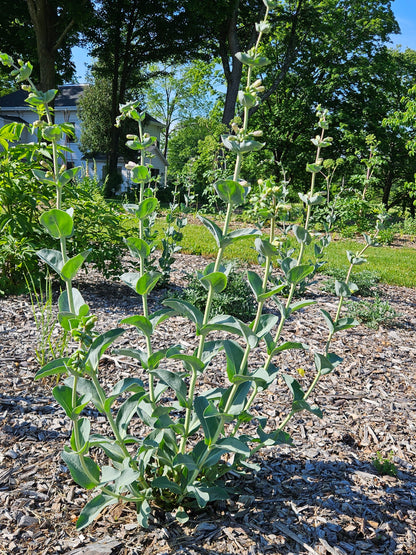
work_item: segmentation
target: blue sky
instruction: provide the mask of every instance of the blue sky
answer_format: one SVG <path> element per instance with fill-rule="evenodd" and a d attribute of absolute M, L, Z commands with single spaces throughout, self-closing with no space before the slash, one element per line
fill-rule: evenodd
<path fill-rule="evenodd" d="M 401 34 L 392 36 L 393 45 L 400 45 L 404 48 L 407 47 L 416 50 L 416 0 L 392 0 L 392 8 L 401 29 Z M 92 61 L 88 56 L 85 49 L 75 47 L 73 50 L 73 56 L 77 71 L 78 80 L 85 83 L 87 70 L 86 65 Z"/>
<path fill-rule="evenodd" d="M 392 36 L 393 44 L 400 44 L 403 48 L 407 47 L 416 50 L 416 0 L 394 0 L 392 3 L 392 8 L 401 29 L 401 34 Z"/>

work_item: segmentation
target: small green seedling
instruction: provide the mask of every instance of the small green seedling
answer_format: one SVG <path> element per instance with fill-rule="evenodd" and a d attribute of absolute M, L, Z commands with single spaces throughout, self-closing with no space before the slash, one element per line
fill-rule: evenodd
<path fill-rule="evenodd" d="M 396 466 L 393 461 L 393 456 L 394 454 L 392 450 L 388 453 L 387 457 L 383 457 L 381 453 L 377 450 L 376 457 L 371 461 L 375 469 L 380 475 L 397 476 L 398 471 Z"/>

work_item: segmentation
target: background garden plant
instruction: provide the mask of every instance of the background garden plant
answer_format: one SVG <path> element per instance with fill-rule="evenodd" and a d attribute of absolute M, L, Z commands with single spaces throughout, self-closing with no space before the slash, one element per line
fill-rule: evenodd
<path fill-rule="evenodd" d="M 159 205 L 153 194 L 146 191 L 150 170 L 139 161 L 128 163 L 135 182 L 140 185 L 139 203 L 125 207 L 139 219 L 139 234 L 126 238 L 127 247 L 138 259 L 138 271 L 123 274 L 122 280 L 142 297 L 142 313 L 122 320 L 123 326 L 134 326 L 145 342 L 145 349 L 118 349 L 118 354 L 138 360 L 144 372 L 144 379 L 134 376 L 122 379 L 109 390 L 100 383 L 99 365 L 103 354 L 124 332 L 124 328 L 115 328 L 98 335 L 94 330 L 96 317 L 91 314 L 79 291 L 73 287 L 72 280 L 89 255 L 89 250 L 68 257 L 67 244 L 74 232 L 74 211 L 61 209 L 63 188 L 77 174 L 78 168 L 67 170 L 60 165 L 57 143 L 62 133 L 71 132 L 68 126 L 52 125 L 50 105 L 56 91 L 38 92 L 30 80 L 30 64 L 21 62 L 16 65 L 8 55 L 0 55 L 4 64 L 15 67 L 13 72 L 19 81 L 29 81 L 29 103 L 36 108 L 41 119 L 36 124 L 44 140 L 51 144 L 51 155 L 44 170 L 32 170 L 41 183 L 56 190 L 56 206 L 41 214 L 40 223 L 59 244 L 59 250 L 44 248 L 37 255 L 58 273 L 66 286 L 58 301 L 60 325 L 78 342 L 78 347 L 71 355 L 49 362 L 36 375 L 37 380 L 52 375 L 67 377 L 52 393 L 72 422 L 71 440 L 61 455 L 76 483 L 97 493 L 84 507 L 77 521 L 78 530 L 90 524 L 105 507 L 121 502 L 136 504 L 138 523 L 147 527 L 150 514 L 155 508 L 172 511 L 179 522 L 187 521 L 189 510 L 232 495 L 227 475 L 231 471 L 244 474 L 256 468 L 250 458 L 266 446 L 293 443 L 285 427 L 296 414 L 305 410 L 321 418 L 322 410 L 313 403 L 312 396 L 319 382 L 343 360 L 330 350 L 333 335 L 356 325 L 355 319 L 341 317 L 343 301 L 355 290 L 350 281 L 352 268 L 365 262 L 364 252 L 376 242 L 368 234 L 360 251 L 347 253 L 349 266 L 345 280 L 334 282 L 339 301 L 335 315 L 320 310 L 329 332 L 321 351 L 313 353 L 314 369 L 301 384 L 291 373 L 283 374 L 277 364 L 279 354 L 288 349 L 308 350 L 307 345 L 292 339 L 283 339 L 284 326 L 291 316 L 312 304 L 312 300 L 293 300 L 297 287 L 316 270 L 315 264 L 305 261 L 305 248 L 314 242 L 319 257 L 329 240 L 328 235 L 313 237 L 310 227 L 312 208 L 325 200 L 317 190 L 317 177 L 322 167 L 322 150 L 332 143 L 325 133 L 328 127 L 326 110 L 317 109 L 319 132 L 312 141 L 316 149 L 315 160 L 306 166 L 311 178 L 309 193 L 299 195 L 306 208 L 304 225 L 292 225 L 291 229 L 297 241 L 296 251 L 282 251 L 276 245 L 276 220 L 283 187 L 277 184 L 269 211 L 264 217 L 270 231 L 267 238 L 257 229 L 230 229 L 231 215 L 245 201 L 250 188 L 240 177 L 244 154 L 262 149 L 261 131 L 251 132 L 248 127 L 250 109 L 257 104 L 263 86 L 255 74 L 269 63 L 260 46 L 261 36 L 269 31 L 268 12 L 276 6 L 274 0 L 265 0 L 265 18 L 257 24 L 258 38 L 254 48 L 236 55 L 246 69 L 246 84 L 237 97 L 244 115 L 241 123 L 233 122 L 233 135 L 223 135 L 222 143 L 236 159 L 233 174 L 214 183 L 215 191 L 227 207 L 223 228 L 204 216 L 199 219 L 213 236 L 218 249 L 216 259 L 201 270 L 198 278 L 207 291 L 207 301 L 203 311 L 183 299 L 173 298 L 164 301 L 165 308 L 150 313 L 148 298 L 163 275 L 146 265 L 151 249 L 146 232 L 146 221 Z M 247 279 L 257 303 L 255 318 L 248 324 L 226 313 L 211 317 L 213 298 L 226 289 L 230 269 L 223 262 L 226 247 L 248 237 L 253 238 L 256 251 L 263 262 L 263 273 L 248 270 Z M 292 398 L 286 415 L 272 431 L 266 418 L 253 411 L 254 402 L 279 376 L 286 385 Z M 194 325 L 198 346 L 194 352 L 188 352 L 180 343 L 159 349 L 153 333 L 159 324 L 173 316 L 185 317 Z M 202 389 L 200 379 L 209 364 L 220 355 L 226 355 L 223 385 L 212 390 Z M 108 435 L 93 433 L 91 419 L 82 412 L 89 403 L 107 419 Z M 129 146 L 141 153 L 152 144 L 152 139 L 142 134 L 139 127 L 139 135 L 127 137 Z M 133 420 L 137 415 L 149 431 L 145 437 L 132 436 Z M 140 123 L 142 117 L 133 104 L 121 107 L 122 115 Z M 252 350 L 262 346 L 265 364 L 251 363 Z M 265 303 L 271 301 L 277 309 L 277 314 L 263 312 Z M 278 267 L 283 277 L 272 279 L 272 270 Z M 279 293 L 288 287 L 287 296 L 283 300 Z M 179 371 L 170 362 L 179 362 L 183 369 Z"/>

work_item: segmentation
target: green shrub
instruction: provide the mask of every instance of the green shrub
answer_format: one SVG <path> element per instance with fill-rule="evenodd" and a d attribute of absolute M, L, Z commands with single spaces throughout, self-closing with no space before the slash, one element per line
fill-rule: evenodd
<path fill-rule="evenodd" d="M 212 306 L 212 315 L 223 314 L 228 314 L 240 319 L 245 322 L 251 321 L 255 314 L 256 310 L 255 300 L 252 291 L 247 282 L 243 274 L 232 269 L 228 276 L 227 286 L 223 292 L 214 294 Z M 202 311 L 206 304 L 208 293 L 197 276 L 198 275 L 194 274 L 189 276 L 189 281 L 186 287 L 181 294 L 176 295 L 189 302 Z"/>
<path fill-rule="evenodd" d="M 26 283 L 24 278 L 26 269 L 35 277 L 38 270 L 38 260 L 34 256 L 35 252 L 28 239 L 24 238 L 15 238 L 9 234 L 0 237 L 0 295 L 22 293 L 26 287 Z"/>
<path fill-rule="evenodd" d="M 387 325 L 400 316 L 389 303 L 388 301 L 383 301 L 377 294 L 373 300 L 348 301 L 346 304 L 347 312 L 348 316 L 353 318 L 370 328 L 378 329 L 380 325 Z"/>
<path fill-rule="evenodd" d="M 352 274 L 351 280 L 358 288 L 355 294 L 365 297 L 372 297 L 378 293 L 377 285 L 380 281 L 380 277 L 378 273 L 370 270 L 364 270 Z M 347 268 L 339 268 L 329 269 L 325 271 L 325 274 L 332 277 L 324 283 L 321 290 L 335 295 L 335 281 L 345 281 L 347 273 Z"/>
<path fill-rule="evenodd" d="M 349 191 L 349 196 L 338 196 L 329 208 L 326 204 L 317 207 L 313 216 L 313 224 L 323 224 L 326 220 L 329 213 L 333 210 L 336 216 L 333 229 L 339 232 L 345 237 L 351 238 L 360 233 L 373 229 L 378 215 L 381 211 L 381 206 L 367 200 L 363 200 L 358 192 L 353 191 Z"/>
<path fill-rule="evenodd" d="M 121 207 L 117 202 L 105 199 L 103 189 L 95 178 L 85 177 L 72 183 L 66 195 L 66 205 L 74 207 L 74 221 L 78 233 L 69 241 L 69 250 L 78 252 L 92 248 L 88 261 L 104 276 L 108 278 L 119 276 L 123 257 L 128 252 L 123 240 L 124 230 L 123 224 L 125 217 Z"/>

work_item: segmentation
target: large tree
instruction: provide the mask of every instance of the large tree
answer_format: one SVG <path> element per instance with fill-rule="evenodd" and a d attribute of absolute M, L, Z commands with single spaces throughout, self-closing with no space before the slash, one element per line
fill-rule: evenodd
<path fill-rule="evenodd" d="M 154 117 L 158 119 L 164 124 L 163 139 L 163 155 L 168 158 L 168 148 L 170 135 L 179 122 L 200 117 L 207 117 L 213 108 L 218 98 L 218 71 L 214 60 L 210 63 L 195 59 L 192 63 L 184 65 L 158 65 L 151 68 L 157 76 L 150 79 L 144 92 L 145 109 Z"/>
<path fill-rule="evenodd" d="M 75 67 L 71 60 L 71 48 L 80 41 L 80 32 L 91 18 L 92 9 L 92 0 L 22 0 L 15 2 L 0 0 L 0 9 L 2 14 L 0 40 L 0 49 L 12 55 L 30 60 L 34 65 L 34 77 L 42 91 L 55 88 L 57 84 L 68 81 L 74 76 Z"/>
<path fill-rule="evenodd" d="M 96 17 L 87 35 L 93 46 L 91 53 L 99 62 L 95 73 L 110 80 L 112 89 L 111 96 L 111 120 L 114 124 L 119 111 L 119 105 L 134 99 L 135 92 L 148 77 L 145 73 L 145 68 L 152 63 L 168 60 L 179 62 L 184 62 L 200 53 L 201 39 L 205 32 L 204 23 L 188 7 L 197 0 L 161 0 L 157 3 L 140 0 L 102 0 L 96 4 Z M 117 163 L 121 133 L 119 127 L 111 126 L 111 141 L 108 159 L 108 167 L 111 187 L 111 177 L 117 175 Z"/>
<path fill-rule="evenodd" d="M 260 104 L 252 110 L 253 124 L 258 125 L 264 130 L 267 144 L 272 151 L 275 160 L 284 164 L 290 172 L 293 181 L 301 182 L 310 145 L 308 129 L 312 132 L 315 124 L 315 108 L 319 103 L 330 110 L 333 121 L 330 134 L 336 134 L 341 123 L 345 123 L 344 115 L 365 109 L 367 96 L 358 100 L 358 93 L 368 91 L 375 83 L 380 66 L 379 62 L 386 54 L 385 42 L 391 33 L 399 32 L 388 0 L 370 0 L 364 3 L 359 0 L 324 0 L 318 3 L 307 0 L 285 0 L 275 12 L 273 18 L 273 30 L 265 52 L 272 62 L 264 76 L 265 91 Z M 362 111 L 359 120 L 363 126 Z M 365 146 L 365 135 L 361 144 Z"/>

